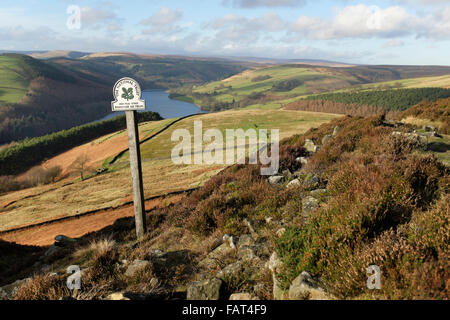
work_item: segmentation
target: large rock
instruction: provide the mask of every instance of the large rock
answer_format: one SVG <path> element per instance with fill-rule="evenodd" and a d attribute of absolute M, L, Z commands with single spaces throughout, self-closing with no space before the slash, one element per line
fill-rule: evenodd
<path fill-rule="evenodd" d="M 343 129 L 339 126 L 335 126 L 333 130 L 332 136 L 335 137 L 338 133 L 339 135 L 339 132 Z"/>
<path fill-rule="evenodd" d="M 199 262 L 199 266 L 202 267 L 209 269 L 212 269 L 220 267 L 220 261 L 222 261 L 228 256 L 234 255 L 236 253 L 236 249 L 231 247 L 230 246 L 229 242 L 227 241 L 209 253 L 203 260 Z"/>
<path fill-rule="evenodd" d="M 307 215 L 319 208 L 319 201 L 315 198 L 311 196 L 308 196 L 303 199 L 302 200 L 302 214 Z"/>
<path fill-rule="evenodd" d="M 323 145 L 327 144 L 331 139 L 332 141 L 333 136 L 331 135 L 324 135 L 321 141 L 322 142 L 322 146 Z"/>
<path fill-rule="evenodd" d="M 273 286 L 273 299 L 276 300 L 282 300 L 286 299 L 287 295 L 287 291 L 283 290 L 276 276 L 282 266 L 282 263 L 278 256 L 276 252 L 273 252 L 269 260 L 266 265 L 272 272 Z"/>
<path fill-rule="evenodd" d="M 312 140 L 308 139 L 306 139 L 305 142 L 304 147 L 308 152 L 315 153 L 317 151 L 317 147 Z"/>
<path fill-rule="evenodd" d="M 218 300 L 220 297 L 222 284 L 222 280 L 216 278 L 212 278 L 206 280 L 193 282 L 188 286 L 187 291 L 187 300 Z"/>
<path fill-rule="evenodd" d="M 244 246 L 250 246 L 255 244 L 255 241 L 250 235 L 246 234 L 241 236 L 240 236 L 238 241 L 237 244 L 237 248 L 239 249 Z"/>
<path fill-rule="evenodd" d="M 228 278 L 236 278 L 243 270 L 243 266 L 242 262 L 238 261 L 236 262 L 228 265 L 217 273 L 216 277 L 222 280 L 224 280 Z"/>
<path fill-rule="evenodd" d="M 303 271 L 298 277 L 294 279 L 289 289 L 289 300 L 302 300 L 306 299 L 315 300 L 329 300 L 333 298 L 326 294 L 324 290 L 320 285 L 318 281 L 314 280 L 311 275 L 307 271 Z"/>
<path fill-rule="evenodd" d="M 299 179 L 295 179 L 291 181 L 287 184 L 287 188 L 298 186 L 302 185 L 301 184 L 300 180 Z"/>
<path fill-rule="evenodd" d="M 141 270 L 146 267 L 150 264 L 150 262 L 146 260 L 134 260 L 128 267 L 125 273 L 126 276 L 131 277 L 135 275 L 139 270 Z"/>
<path fill-rule="evenodd" d="M 268 178 L 268 182 L 271 184 L 278 184 L 282 183 L 283 179 L 284 181 L 284 176 L 282 175 L 273 175 L 275 176 L 271 176 Z"/>
<path fill-rule="evenodd" d="M 307 164 L 308 162 L 307 158 L 305 157 L 298 157 L 294 160 L 302 164 L 303 165 Z"/>
<path fill-rule="evenodd" d="M 24 278 L 26 279 L 17 280 L 14 282 L 10 284 L 0 287 L 0 300 L 5 299 L 10 299 L 14 297 L 21 286 L 25 284 L 31 280 L 31 278 Z"/>

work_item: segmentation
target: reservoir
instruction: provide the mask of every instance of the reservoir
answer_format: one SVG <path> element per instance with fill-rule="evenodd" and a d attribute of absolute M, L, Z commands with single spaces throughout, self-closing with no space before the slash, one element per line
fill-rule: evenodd
<path fill-rule="evenodd" d="M 206 111 L 201 110 L 199 107 L 191 103 L 178 100 L 174 100 L 169 98 L 169 94 L 163 90 L 142 90 L 142 97 L 146 102 L 146 111 L 150 111 L 157 112 L 165 119 L 170 118 L 176 118 L 198 113 L 206 113 Z M 109 114 L 103 118 L 98 120 L 99 121 L 107 120 L 123 114 L 125 112 L 114 112 Z"/>

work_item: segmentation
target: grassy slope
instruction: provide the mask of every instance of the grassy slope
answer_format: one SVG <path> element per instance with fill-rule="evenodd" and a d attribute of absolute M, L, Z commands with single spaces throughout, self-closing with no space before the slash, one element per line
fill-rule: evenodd
<path fill-rule="evenodd" d="M 27 93 L 29 81 L 22 76 L 16 60 L 12 57 L 4 56 L 0 56 L 0 102 L 11 103 L 16 103 Z"/>
<path fill-rule="evenodd" d="M 441 87 L 445 88 L 450 86 L 450 69 L 445 67 L 440 70 L 433 67 L 426 68 L 416 67 L 366 67 L 332 68 L 295 65 L 280 65 L 253 69 L 245 71 L 239 74 L 223 80 L 212 82 L 202 86 L 193 87 L 193 93 L 211 94 L 216 93 L 213 97 L 217 102 L 226 102 L 239 101 L 245 98 L 250 94 L 262 93 L 271 97 L 274 101 L 256 101 L 245 108 L 253 109 L 258 108 L 269 109 L 279 108 L 299 98 L 325 92 L 338 92 L 357 89 L 362 90 L 371 90 L 388 87 L 416 88 L 427 87 Z M 282 92 L 271 90 L 273 85 L 279 82 L 298 78 L 303 84 L 289 91 Z M 251 80 L 262 76 L 270 76 L 270 78 L 260 81 Z M 202 101 L 194 98 L 195 104 L 202 105 Z"/>
<path fill-rule="evenodd" d="M 187 128 L 193 135 L 193 122 L 198 119 L 203 121 L 204 130 L 215 127 L 223 130 L 227 128 L 263 128 L 280 128 L 280 138 L 287 137 L 297 132 L 304 132 L 310 128 L 337 117 L 338 115 L 278 110 L 274 111 L 252 110 L 239 110 L 196 116 L 181 121 L 154 139 L 148 141 L 141 146 L 143 163 L 144 190 L 146 197 L 199 186 L 212 176 L 224 168 L 224 165 L 211 164 L 174 165 L 170 158 L 171 149 L 176 143 L 169 140 L 174 129 L 181 128 Z M 108 173 L 93 177 L 82 182 L 77 180 L 73 185 L 63 186 L 69 180 L 61 181 L 56 184 L 37 187 L 7 194 L 0 197 L 0 230 L 10 229 L 16 226 L 31 224 L 61 216 L 67 216 L 98 209 L 119 206 L 125 202 L 131 200 L 131 190 L 129 173 L 128 154 L 127 152 L 116 163 L 112 165 Z M 126 132 L 121 132 L 102 137 L 49 160 L 43 165 L 47 166 L 61 165 L 67 173 L 69 164 L 80 154 L 88 153 L 94 153 L 91 164 L 98 167 L 113 153 L 110 148 L 102 148 L 102 144 L 121 146 L 126 146 Z M 139 126 L 141 139 L 153 133 L 172 120 L 163 120 L 144 124 Z M 11 205 L 5 208 L 4 206 L 12 201 L 18 201 Z M 104 150 L 103 156 L 99 150 Z M 118 153 L 120 149 L 112 150 Z"/>

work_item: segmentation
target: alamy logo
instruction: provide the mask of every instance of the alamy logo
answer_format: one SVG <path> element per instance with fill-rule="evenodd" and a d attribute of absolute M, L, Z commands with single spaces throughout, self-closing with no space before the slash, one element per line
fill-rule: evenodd
<path fill-rule="evenodd" d="M 367 275 L 368 274 L 372 274 L 368 277 L 367 282 L 367 288 L 371 290 L 376 289 L 381 289 L 381 273 L 380 268 L 376 265 L 370 265 L 366 270 Z"/>
<path fill-rule="evenodd" d="M 178 129 L 174 130 L 171 136 L 171 142 L 181 141 L 172 149 L 171 158 L 175 164 L 238 164 L 245 164 L 248 155 L 249 164 L 257 164 L 259 158 L 259 163 L 266 167 L 261 167 L 261 175 L 272 175 L 278 172 L 279 166 L 279 129 L 260 129 L 258 132 L 254 129 L 249 129 L 245 131 L 242 129 L 225 129 L 225 138 L 221 130 L 215 128 L 207 130 L 203 133 L 203 125 L 202 121 L 194 121 L 193 146 L 192 145 L 192 136 L 188 129 Z M 203 148 L 204 142 L 209 143 Z"/>
<path fill-rule="evenodd" d="M 75 289 L 80 290 L 81 288 L 81 271 L 79 266 L 77 265 L 72 265 L 67 268 L 67 273 L 71 275 L 67 278 L 66 285 L 69 290 L 73 290 Z"/>
<path fill-rule="evenodd" d="M 70 15 L 66 21 L 66 25 L 69 30 L 77 30 L 81 29 L 81 9 L 79 6 L 75 5 L 71 5 L 67 7 L 66 13 Z"/>

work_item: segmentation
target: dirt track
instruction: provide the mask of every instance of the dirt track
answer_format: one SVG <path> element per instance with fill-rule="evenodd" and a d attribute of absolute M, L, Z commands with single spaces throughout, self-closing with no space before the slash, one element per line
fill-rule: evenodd
<path fill-rule="evenodd" d="M 117 219 L 125 217 L 131 217 L 134 215 L 133 204 L 113 210 L 100 211 L 94 214 L 57 222 L 45 225 L 30 228 L 0 235 L 0 239 L 10 242 L 15 242 L 24 245 L 29 245 L 48 246 L 54 243 L 54 238 L 56 235 L 63 234 L 69 237 L 76 238 L 80 237 L 90 232 L 94 232 L 114 223 Z M 146 201 L 145 205 L 147 211 L 153 208 L 160 207 L 167 204 L 179 201 L 184 196 L 181 194 L 163 198 L 154 199 Z"/>

